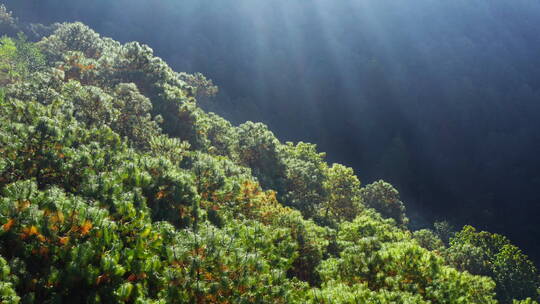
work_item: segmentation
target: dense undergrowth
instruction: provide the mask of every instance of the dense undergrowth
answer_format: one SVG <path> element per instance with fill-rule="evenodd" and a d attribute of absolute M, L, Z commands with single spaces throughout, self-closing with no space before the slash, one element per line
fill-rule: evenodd
<path fill-rule="evenodd" d="M 206 113 L 197 106 L 196 96 L 213 95 L 218 88 L 202 76 L 175 72 L 147 46 L 135 42 L 124 44 L 100 36 L 81 23 L 69 23 L 39 28 L 44 35 L 35 43 L 26 41 L 23 35 L 14 36 L 17 21 L 4 8 L 1 15 L 4 34 L 0 47 L 0 81 L 3 89 L 0 104 L 0 294 L 2 303 L 425 303 L 534 303 L 538 298 L 539 279 L 537 270 L 527 257 L 504 236 L 483 232 L 467 226 L 457 233 L 441 222 L 431 230 L 410 231 L 404 205 L 397 190 L 383 180 L 363 187 L 352 169 L 339 164 L 327 164 L 315 145 L 307 143 L 280 143 L 264 124 L 248 122 L 235 127 L 214 113 Z"/>

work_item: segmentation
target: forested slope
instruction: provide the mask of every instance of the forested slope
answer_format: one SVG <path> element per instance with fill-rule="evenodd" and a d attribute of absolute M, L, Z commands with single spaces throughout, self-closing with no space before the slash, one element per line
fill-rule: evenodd
<path fill-rule="evenodd" d="M 82 21 L 102 34 L 123 42 L 138 41 L 148 44 L 177 71 L 201 72 L 221 86 L 215 103 L 199 98 L 198 105 L 237 123 L 251 120 L 265 122 L 280 140 L 307 141 L 315 143 L 326 152 L 329 160 L 350 165 L 365 182 L 372 182 L 382 178 L 394 184 L 408 203 L 410 217 L 425 217 L 423 224 L 449 218 L 458 226 L 467 223 L 508 235 L 540 263 L 540 228 L 536 225 L 540 198 L 538 173 L 540 148 L 539 124 L 540 106 L 540 38 L 540 2 L 535 0 L 408 0 L 346 0 L 337 2 L 324 0 L 181 0 L 92 0 L 1 0 L 25 21 L 45 24 L 68 21 Z"/>
<path fill-rule="evenodd" d="M 4 33 L 13 35 L 21 30 L 40 39 L 29 43 L 22 35 L 2 38 L 0 42 L 0 80 L 2 87 L 0 110 L 0 294 L 2 303 L 409 303 L 534 303 L 538 298 L 539 279 L 537 270 L 524 253 L 503 236 L 466 227 L 457 233 L 441 222 L 432 230 L 410 231 L 404 205 L 395 187 L 382 181 L 362 186 L 352 169 L 339 164 L 329 164 L 313 143 L 281 143 L 264 124 L 248 122 L 235 126 L 215 114 L 202 111 L 195 100 L 215 93 L 216 89 L 204 76 L 175 72 L 147 46 L 134 42 L 124 44 L 102 37 L 80 22 L 38 28 L 19 25 L 3 7 L 0 11 Z"/>

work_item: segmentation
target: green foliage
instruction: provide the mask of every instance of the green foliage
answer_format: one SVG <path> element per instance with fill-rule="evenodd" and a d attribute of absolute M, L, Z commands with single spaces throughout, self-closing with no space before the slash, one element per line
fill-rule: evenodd
<path fill-rule="evenodd" d="M 166 158 L 171 161 L 174 165 L 178 165 L 183 159 L 190 147 L 189 143 L 185 141 L 181 141 L 176 138 L 171 138 L 167 136 L 163 135 L 159 135 L 148 139 L 148 143 L 151 154 L 156 155 L 160 155 Z"/>
<path fill-rule="evenodd" d="M 28 76 L 31 72 L 35 72 L 43 67 L 45 63 L 41 53 L 33 44 L 26 41 L 26 37 L 20 33 L 17 38 L 13 39 L 6 36 L 0 37 L 0 85 L 5 85 L 16 81 Z"/>
<path fill-rule="evenodd" d="M 512 303 L 512 299 L 525 299 L 529 297 L 535 299 L 539 299 L 538 290 L 540 286 L 539 274 L 537 269 L 527 256 L 522 253 L 520 249 L 515 246 L 504 236 L 483 231 L 478 233 L 476 229 L 470 226 L 466 226 L 452 238 L 446 254 L 449 264 L 461 270 L 465 270 L 474 274 L 478 274 L 490 276 L 497 284 L 497 296 L 502 303 Z"/>
<path fill-rule="evenodd" d="M 43 39 L 39 44 L 47 58 L 51 62 L 61 61 L 63 56 L 69 52 L 81 52 L 85 57 L 97 59 L 104 50 L 103 42 L 101 43 L 99 35 L 89 28 L 80 22 L 74 23 L 65 23 L 60 27 L 50 36 Z"/>
<path fill-rule="evenodd" d="M 21 67 L 17 65 L 16 59 L 17 55 L 17 49 L 14 41 L 10 38 L 4 36 L 0 40 L 0 70 L 2 73 L 2 84 L 11 83 L 15 78 L 20 77 L 20 73 Z"/>
<path fill-rule="evenodd" d="M 352 286 L 335 281 L 331 281 L 324 284 L 322 289 L 314 289 L 310 291 L 308 303 L 328 304 L 335 303 L 349 304 L 364 303 L 388 303 L 411 304 L 420 304 L 429 303 L 422 299 L 420 295 L 407 292 L 398 292 L 385 290 L 381 292 L 371 290 L 366 284 L 356 284 Z"/>
<path fill-rule="evenodd" d="M 450 239 L 456 234 L 455 229 L 453 225 L 452 225 L 447 221 L 443 221 L 439 222 L 435 222 L 433 226 L 434 226 L 434 231 L 437 236 L 442 240 L 444 244 L 448 246 L 450 242 Z"/>
<path fill-rule="evenodd" d="M 18 296 L 13 288 L 13 281 L 17 279 L 11 274 L 11 270 L 8 264 L 4 258 L 0 257 L 0 302 L 8 304 L 16 304 L 20 302 L 20 297 Z"/>
<path fill-rule="evenodd" d="M 326 195 L 324 184 L 326 177 L 327 165 L 324 161 L 325 153 L 319 153 L 316 149 L 316 145 L 300 142 L 295 145 L 292 143 L 288 142 L 282 151 L 282 159 L 284 160 L 286 171 L 285 187 L 281 194 L 283 202 L 301 211 L 305 216 L 310 217 L 314 216 L 316 211 L 321 205 L 325 201 Z"/>
<path fill-rule="evenodd" d="M 35 44 L 28 41 L 26 36 L 22 33 L 18 33 L 17 37 L 14 41 L 17 49 L 17 60 L 19 63 L 24 65 L 25 72 L 23 76 L 28 76 L 29 73 L 36 72 L 45 67 L 45 59 L 43 54 Z"/>
<path fill-rule="evenodd" d="M 200 134 L 204 136 L 208 147 L 207 149 L 209 153 L 217 155 L 226 156 L 232 160 L 238 161 L 237 149 L 238 145 L 238 139 L 236 129 L 231 124 L 231 123 L 219 116 L 213 113 L 209 113 L 204 115 L 203 115 L 199 121 L 201 127 Z"/>
<path fill-rule="evenodd" d="M 413 237 L 417 242 L 420 246 L 428 250 L 433 251 L 442 252 L 445 248 L 445 246 L 441 239 L 438 237 L 436 233 L 431 230 L 427 229 L 421 229 L 413 233 Z"/>
<path fill-rule="evenodd" d="M 203 74 L 199 73 L 190 74 L 186 73 L 179 73 L 179 78 L 187 84 L 195 89 L 195 96 L 199 104 L 207 103 L 209 99 L 216 96 L 218 92 L 218 87 L 214 85 L 213 81 L 206 78 Z"/>
<path fill-rule="evenodd" d="M 157 122 L 152 119 L 150 112 L 152 105 L 149 99 L 142 95 L 134 84 L 120 83 L 114 89 L 114 97 L 120 112 L 119 118 L 113 123 L 112 127 L 119 135 L 128 137 L 134 145 L 138 147 L 147 147 L 149 139 L 156 137 L 160 132 Z"/>
<path fill-rule="evenodd" d="M 284 181 L 286 177 L 285 166 L 283 160 L 280 156 L 280 151 L 281 147 L 279 142 L 271 131 L 268 130 L 266 126 L 260 123 L 246 122 L 238 127 L 238 154 L 240 164 L 252 169 L 253 174 L 259 181 L 264 188 L 277 190 L 282 192 L 284 188 Z"/>
<path fill-rule="evenodd" d="M 494 285 L 490 279 L 459 272 L 445 265 L 442 258 L 410 241 L 410 235 L 394 226 L 392 221 L 384 220 L 368 211 L 365 215 L 361 215 L 352 222 L 346 222 L 341 225 L 338 235 L 338 241 L 342 249 L 338 258 L 331 258 L 323 262 L 320 271 L 323 278 L 330 286 L 341 283 L 362 291 L 361 284 L 373 291 L 383 293 L 388 291 L 403 294 L 403 303 L 411 303 L 414 294 L 421 303 L 495 303 L 492 292 Z M 352 299 L 371 296 L 367 292 L 348 291 L 346 303 L 351 303 Z"/>
<path fill-rule="evenodd" d="M 106 93 L 98 87 L 90 86 L 84 86 L 75 80 L 71 80 L 62 87 L 61 96 L 67 100 L 72 101 L 74 107 L 73 114 L 78 121 L 86 124 L 90 127 L 93 127 L 105 125 L 111 125 L 112 122 L 117 120 L 120 114 L 118 109 L 115 108 L 113 104 L 114 102 L 113 97 Z"/>
<path fill-rule="evenodd" d="M 361 189 L 361 196 L 364 203 L 367 207 L 373 208 L 379 212 L 385 217 L 392 218 L 400 225 L 407 225 L 408 221 L 409 221 L 405 214 L 405 207 L 399 196 L 399 192 L 390 184 L 381 180 L 368 185 Z"/>
<path fill-rule="evenodd" d="M 203 226 L 199 233 L 195 234 L 188 231 L 176 233 L 169 229 L 163 234 L 165 242 L 172 245 L 164 249 L 172 266 L 167 269 L 164 273 L 165 278 L 172 284 L 165 294 L 164 300 L 171 303 L 219 303 L 233 298 L 235 302 L 256 303 L 298 303 L 298 294 L 306 285 L 288 280 L 280 268 L 281 260 L 278 256 L 290 254 L 293 244 L 286 242 L 281 242 L 279 247 L 274 245 L 275 237 L 279 235 L 286 236 L 279 231 L 271 232 L 263 226 L 251 223 L 232 223 L 230 227 L 220 230 L 207 226 Z"/>
<path fill-rule="evenodd" d="M 15 35 L 18 31 L 18 23 L 16 19 L 12 16 L 12 12 L 8 11 L 8 10 L 4 4 L 0 4 L 0 33 L 10 35 Z"/>
<path fill-rule="evenodd" d="M 211 302 L 226 299 L 246 299 L 246 301 L 286 303 L 293 302 L 294 295 L 290 290 L 297 290 L 302 284 L 290 282 L 285 273 L 296 257 L 294 243 L 284 241 L 282 237 L 290 237 L 287 228 L 281 232 L 259 225 L 259 229 L 267 234 L 258 236 L 253 230 L 237 233 L 245 241 L 240 242 L 231 237 L 237 229 L 254 228 L 258 223 L 228 227 L 226 231 L 199 225 L 199 199 L 196 186 L 202 191 L 211 191 L 203 181 L 195 181 L 190 172 L 177 169 L 167 159 L 138 156 L 124 146 L 107 142 L 107 138 L 86 130 L 65 116 L 57 115 L 56 129 L 49 121 L 55 110 L 61 108 L 56 104 L 45 106 L 37 103 L 3 102 L 2 115 L 13 122 L 27 119 L 39 114 L 46 116 L 26 121 L 21 127 L 36 124 L 37 137 L 31 128 L 19 128 L 18 133 L 5 141 L 13 146 L 2 151 L 2 159 L 8 158 L 7 164 L 2 166 L 3 198 L 0 210 L 3 233 L 0 237 L 0 242 L 12 244 L 1 252 L 17 263 L 18 292 L 25 295 L 24 301 L 116 302 L 121 301 L 165 300 L 174 303 Z M 40 167 L 11 165 L 9 159 L 20 160 L 12 153 L 36 153 L 47 148 L 55 153 L 27 157 L 37 162 L 41 158 L 47 164 Z M 179 227 L 193 228 L 180 231 L 171 227 L 164 230 L 156 223 L 164 219 Z M 206 161 L 202 157 L 191 166 L 202 178 Z M 223 177 L 237 175 L 240 171 L 222 166 Z M 268 258 L 260 259 L 261 254 L 248 248 L 264 248 L 270 250 Z M 41 181 L 42 186 L 24 179 L 33 177 Z M 59 156 L 63 161 L 60 167 L 52 160 Z M 214 168 L 208 178 L 221 176 Z M 266 241 L 265 246 L 254 246 L 254 242 Z M 55 185 L 61 186 L 74 194 L 67 194 Z M 1 131 L 12 131 L 9 123 Z M 276 286 L 271 293 L 267 291 L 268 286 Z M 273 264 L 265 266 L 264 260 Z"/>
<path fill-rule="evenodd" d="M 512 304 L 537 304 L 538 302 L 530 298 L 528 298 L 524 300 L 513 300 Z"/>
<path fill-rule="evenodd" d="M 327 178 L 324 184 L 325 190 L 328 195 L 321 209 L 321 215 L 327 218 L 329 217 L 334 221 L 346 220 L 351 221 L 357 216 L 362 208 L 362 205 L 360 193 L 360 181 L 354 174 L 353 169 L 339 164 L 333 164 L 333 166 L 328 169 Z"/>

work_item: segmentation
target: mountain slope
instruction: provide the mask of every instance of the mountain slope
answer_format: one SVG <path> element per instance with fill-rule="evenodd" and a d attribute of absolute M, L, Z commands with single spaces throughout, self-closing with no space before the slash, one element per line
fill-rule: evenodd
<path fill-rule="evenodd" d="M 440 225 L 435 230 L 409 231 L 404 206 L 396 189 L 382 181 L 362 187 L 351 169 L 338 164 L 329 165 L 314 145 L 306 143 L 280 143 L 264 124 L 248 122 L 236 127 L 219 116 L 200 110 L 195 97 L 216 92 L 211 82 L 202 76 L 175 72 L 162 60 L 154 56 L 151 48 L 135 42 L 124 44 L 102 37 L 81 23 L 66 23 L 52 27 L 54 32 L 34 44 L 19 38 L 2 38 L 0 49 L 2 93 L 0 108 L 0 228 L 1 298 L 5 303 L 84 303 L 495 303 L 538 298 L 538 273 L 533 263 L 504 237 L 466 227 L 456 234 Z"/>

